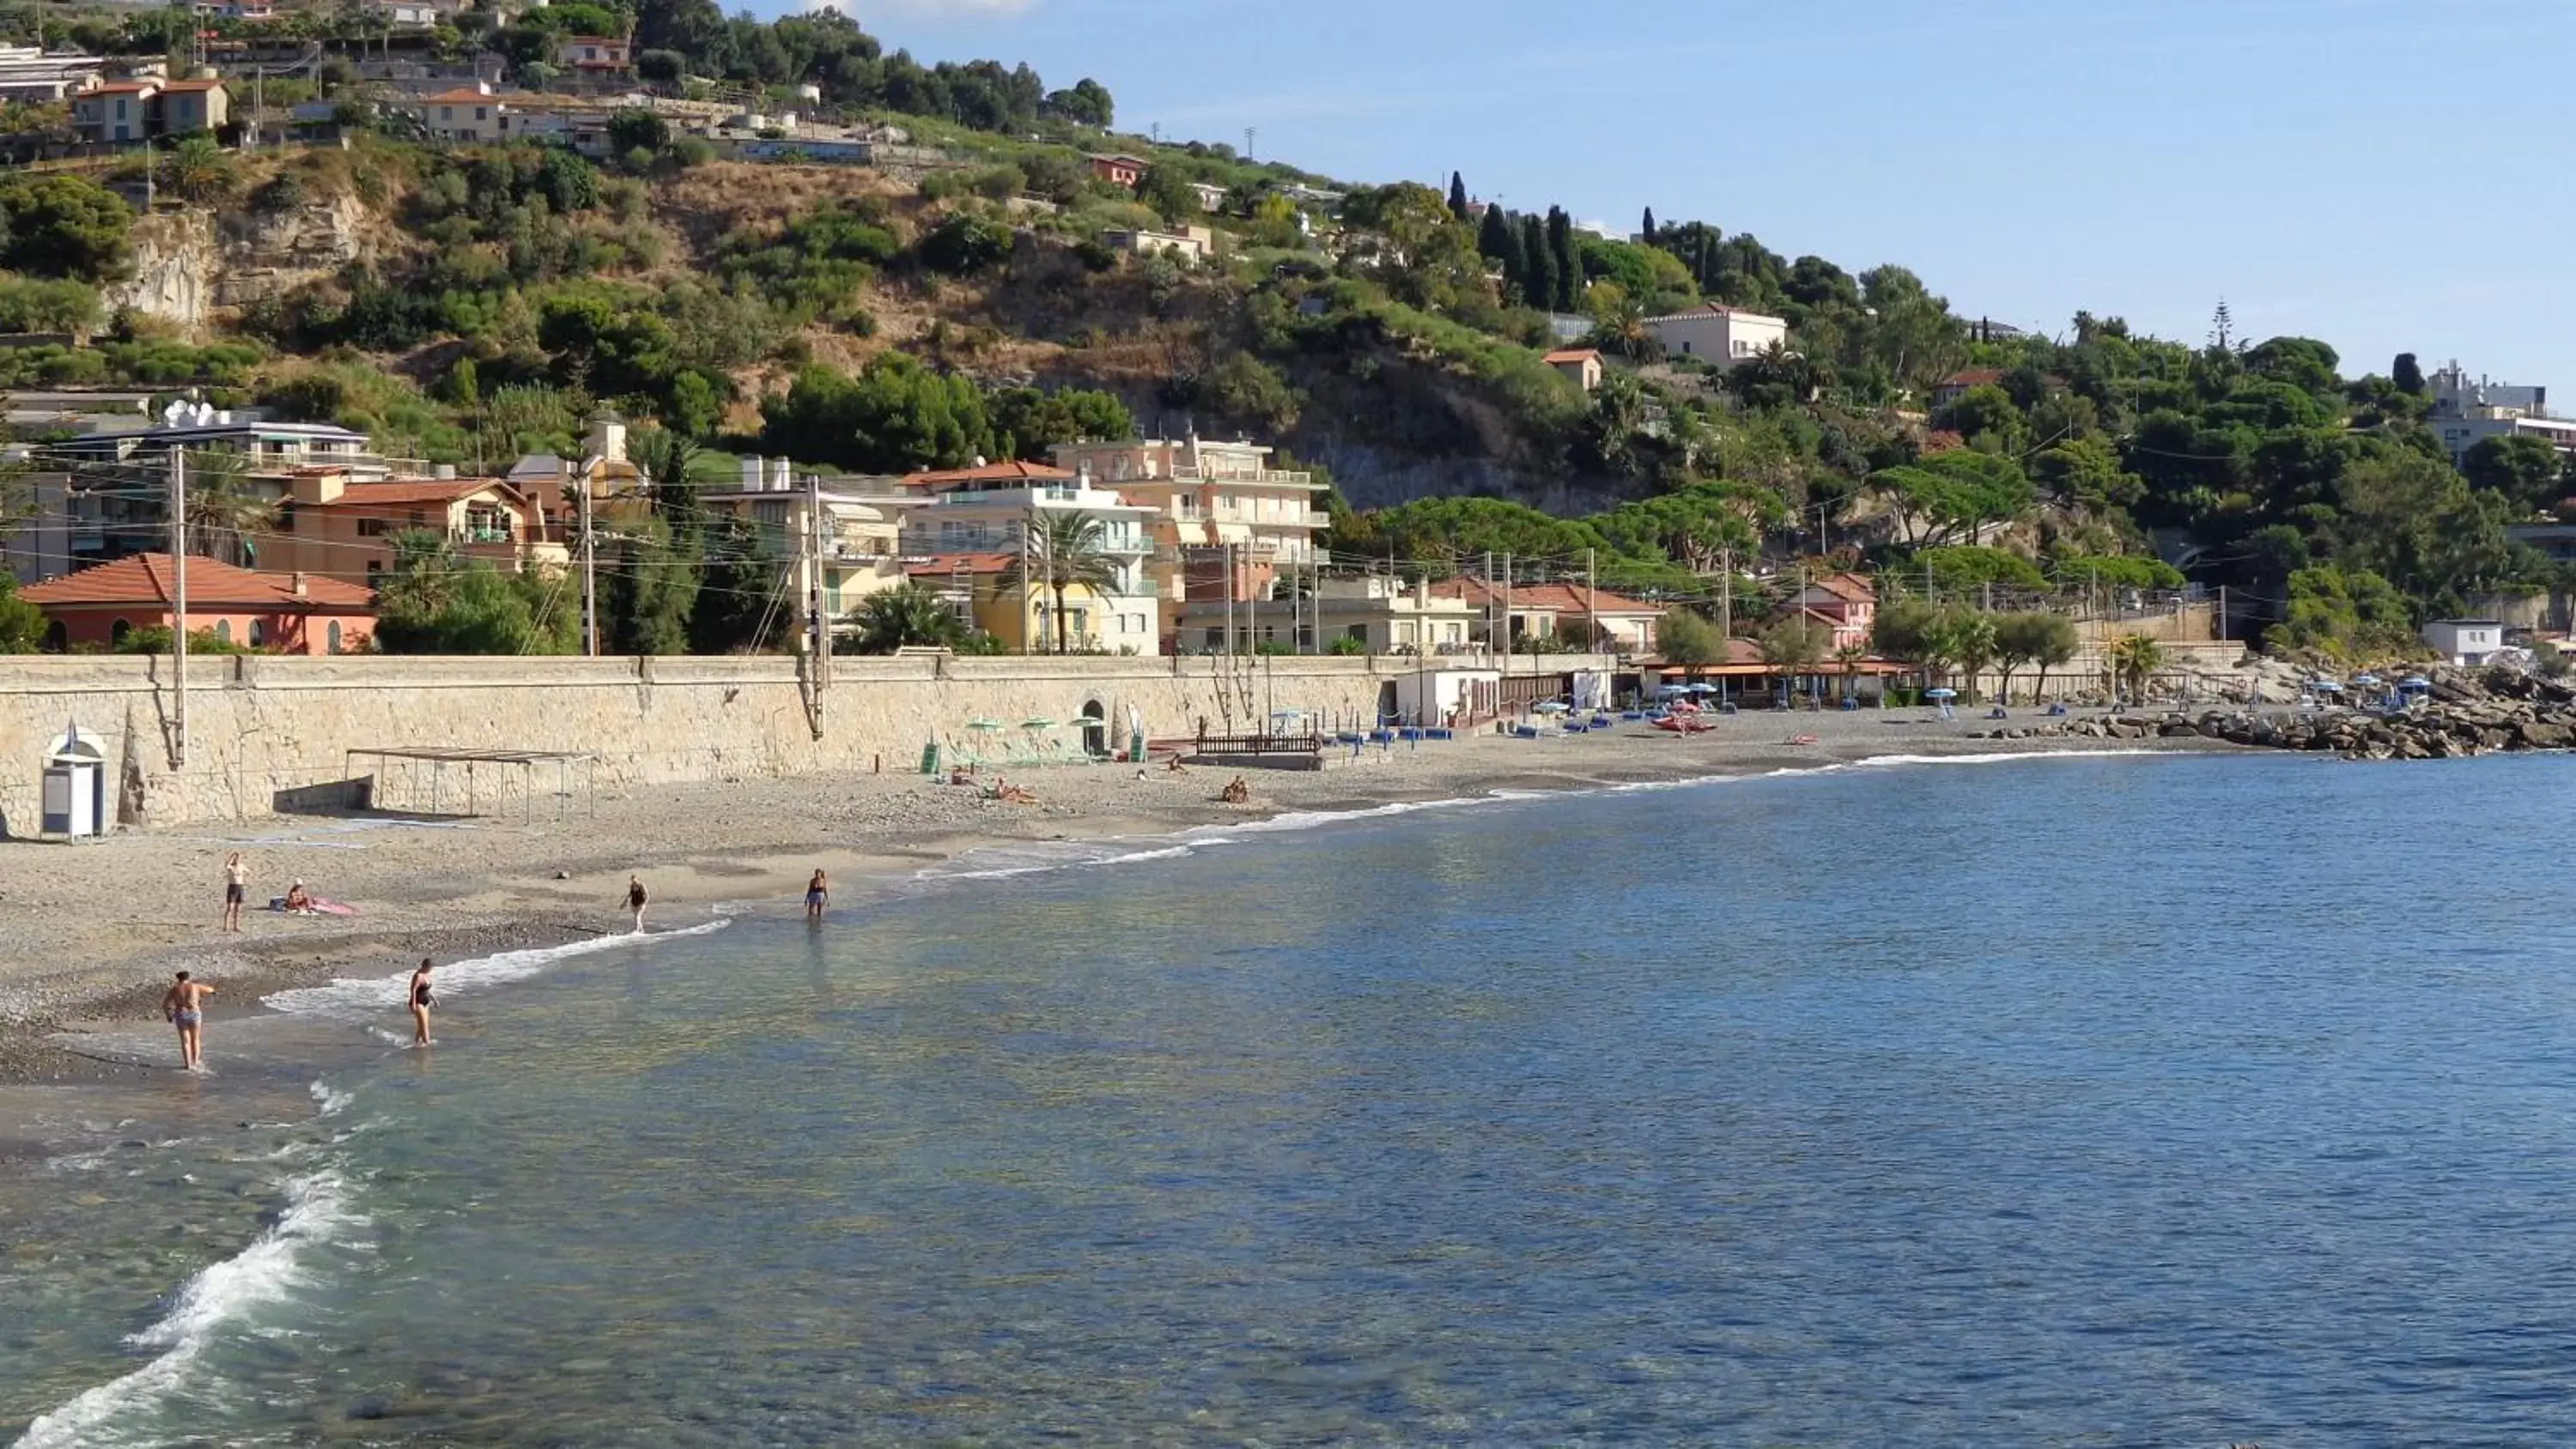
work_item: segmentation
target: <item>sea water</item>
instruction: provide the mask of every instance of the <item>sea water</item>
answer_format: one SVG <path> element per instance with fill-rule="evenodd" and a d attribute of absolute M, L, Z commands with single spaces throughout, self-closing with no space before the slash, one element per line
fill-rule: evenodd
<path fill-rule="evenodd" d="M 2373 767 L 2273 756 L 2038 760 L 1881 768 L 1452 808 L 967 861 L 845 901 L 819 930 L 766 903 L 707 931 L 456 971 L 435 1046 L 315 1082 L 310 1114 L 44 1165 L 0 1251 L 0 1436 L 31 1445 L 597 1445 L 1558 1443 L 1877 1444 L 2568 1443 L 2576 1434 L 2566 1375 L 2576 1327 L 2576 959 L 2561 922 L 2576 762 L 2547 756 Z M 281 999 L 353 1030 L 402 1028 L 399 980 Z"/>

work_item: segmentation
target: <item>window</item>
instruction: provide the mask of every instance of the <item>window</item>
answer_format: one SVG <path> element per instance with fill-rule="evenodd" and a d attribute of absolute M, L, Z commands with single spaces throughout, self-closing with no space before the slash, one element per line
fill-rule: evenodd
<path fill-rule="evenodd" d="M 122 645 L 132 632 L 132 627 L 129 621 L 123 618 L 117 618 L 112 623 L 110 633 L 111 645 Z"/>
<path fill-rule="evenodd" d="M 116 101 L 115 110 L 116 119 L 123 120 L 128 117 L 128 108 L 127 101 L 121 97 Z"/>
<path fill-rule="evenodd" d="M 327 625 L 327 652 L 334 655 L 341 653 L 343 649 L 342 625 L 334 619 Z"/>
<path fill-rule="evenodd" d="M 60 618 L 48 623 L 44 636 L 42 647 L 46 652 L 64 652 L 68 647 L 68 632 L 66 624 Z"/>
<path fill-rule="evenodd" d="M 374 517 L 361 517 L 356 522 L 356 535 L 363 538 L 382 537 L 388 532 L 387 520 Z"/>
<path fill-rule="evenodd" d="M 441 106 L 440 111 L 440 121 L 453 123 L 454 118 L 454 111 L 452 106 Z"/>
<path fill-rule="evenodd" d="M 282 533 L 292 533 L 296 531 L 296 507 L 292 501 L 281 503 L 277 516 L 278 531 Z"/>
<path fill-rule="evenodd" d="M 1204 630 L 1204 645 L 1208 648 L 1222 648 L 1224 643 L 1224 629 L 1216 627 L 1209 627 Z"/>
<path fill-rule="evenodd" d="M 232 628 L 230 619 L 218 619 L 214 629 L 215 638 L 220 642 L 228 644 L 232 642 Z"/>
<path fill-rule="evenodd" d="M 248 627 L 247 643 L 252 647 L 263 647 L 268 641 L 268 633 L 263 620 L 253 618 Z"/>
<path fill-rule="evenodd" d="M 369 559 L 366 564 L 366 573 L 372 578 L 381 572 L 383 566 L 381 560 Z"/>
<path fill-rule="evenodd" d="M 488 117 L 488 107 L 477 106 L 475 109 L 474 119 L 479 123 L 485 121 Z"/>

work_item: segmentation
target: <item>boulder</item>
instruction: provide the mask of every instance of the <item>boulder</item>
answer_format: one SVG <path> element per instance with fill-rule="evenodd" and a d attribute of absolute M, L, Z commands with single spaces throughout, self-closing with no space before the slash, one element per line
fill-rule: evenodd
<path fill-rule="evenodd" d="M 2576 741 L 2576 730 L 2564 724 L 2534 720 L 2521 723 L 2517 732 L 2521 742 L 2525 747 L 2536 749 L 2565 749 Z"/>

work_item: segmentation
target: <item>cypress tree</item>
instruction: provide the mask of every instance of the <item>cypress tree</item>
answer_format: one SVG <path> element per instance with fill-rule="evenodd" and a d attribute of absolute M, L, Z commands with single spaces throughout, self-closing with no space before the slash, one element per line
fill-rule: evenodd
<path fill-rule="evenodd" d="M 1655 217 L 1651 205 L 1644 209 L 1641 233 L 1641 240 L 1644 245 L 1653 246 L 1658 244 L 1658 232 Z"/>
<path fill-rule="evenodd" d="M 1578 254 L 1572 235 L 1570 216 L 1560 208 L 1551 207 L 1546 223 L 1547 243 L 1553 255 L 1551 268 L 1556 310 L 1568 312 L 1576 310 L 1580 302 L 1584 283 Z"/>
<path fill-rule="evenodd" d="M 1523 261 L 1520 279 L 1525 305 L 1542 310 L 1553 308 L 1556 289 L 1552 256 L 1540 217 L 1532 213 L 1521 220 Z"/>
<path fill-rule="evenodd" d="M 1508 272 L 1518 272 L 1518 247 L 1509 217 L 1502 207 L 1496 205 L 1487 207 L 1480 225 L 1478 243 L 1479 252 L 1488 259 L 1502 263 Z"/>
<path fill-rule="evenodd" d="M 1468 214 L 1468 198 L 1461 174 L 1453 170 L 1450 182 L 1448 205 L 1453 217 L 1461 221 L 1467 220 Z"/>

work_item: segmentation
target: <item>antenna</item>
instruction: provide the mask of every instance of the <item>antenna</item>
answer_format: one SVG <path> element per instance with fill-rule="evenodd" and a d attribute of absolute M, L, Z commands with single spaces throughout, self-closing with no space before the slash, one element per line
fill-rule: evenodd
<path fill-rule="evenodd" d="M 1244 131 L 1245 144 L 1243 155 L 1246 160 L 1254 160 L 1256 150 L 1259 131 L 1257 126 L 1247 126 Z"/>

